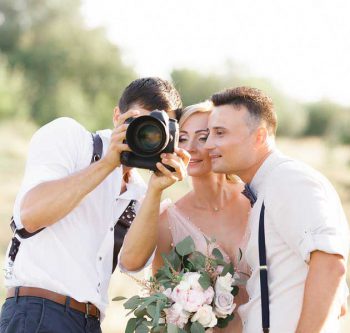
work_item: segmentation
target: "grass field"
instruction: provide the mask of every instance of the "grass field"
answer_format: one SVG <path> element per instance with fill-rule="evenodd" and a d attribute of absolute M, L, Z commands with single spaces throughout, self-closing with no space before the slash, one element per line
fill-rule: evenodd
<path fill-rule="evenodd" d="M 29 138 L 36 128 L 31 123 L 15 122 L 0 123 L 0 221 L 1 225 L 0 240 L 0 264 L 2 268 L 3 256 L 11 235 L 9 228 L 9 217 L 11 216 L 12 206 L 22 178 Z M 344 146 L 332 147 L 318 138 L 292 140 L 288 139 L 278 139 L 278 146 L 285 153 L 308 163 L 325 174 L 333 183 L 341 197 L 348 220 L 350 219 L 350 146 Z M 121 304 L 112 302 L 108 310 L 106 318 L 103 323 L 103 332 L 108 333 L 124 332 L 126 321 L 125 312 Z M 109 292 L 110 298 L 121 295 L 128 297 L 136 294 L 139 289 L 138 285 L 129 277 L 120 273 L 115 273 L 112 278 Z M 190 186 L 186 181 L 168 190 L 165 194 L 174 200 L 182 195 Z M 350 314 L 343 319 L 343 326 L 342 333 L 350 332 Z M 1 278 L 0 283 L 0 304 L 4 299 L 5 289 Z M 142 278 L 143 272 L 136 276 Z"/>

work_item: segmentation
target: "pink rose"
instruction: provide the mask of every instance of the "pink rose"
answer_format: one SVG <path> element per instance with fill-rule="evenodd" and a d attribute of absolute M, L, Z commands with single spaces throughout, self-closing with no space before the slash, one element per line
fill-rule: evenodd
<path fill-rule="evenodd" d="M 206 297 L 204 292 L 203 291 L 193 290 L 189 290 L 187 295 L 187 299 L 183 306 L 186 311 L 192 312 L 196 312 L 206 301 Z"/>

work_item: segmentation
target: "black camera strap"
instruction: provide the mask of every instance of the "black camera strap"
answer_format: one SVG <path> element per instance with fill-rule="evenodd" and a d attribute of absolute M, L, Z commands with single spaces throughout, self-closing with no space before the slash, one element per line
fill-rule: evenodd
<path fill-rule="evenodd" d="M 20 242 L 16 236 L 17 235 L 22 239 L 26 239 L 32 237 L 40 232 L 46 228 L 42 228 L 32 233 L 28 232 L 25 228 L 17 229 L 13 216 L 11 218 L 10 226 L 13 232 L 13 236 L 9 253 L 9 256 L 13 262 L 14 261 L 19 250 Z M 91 133 L 93 141 L 93 152 L 92 157 L 90 163 L 91 164 L 97 161 L 101 158 L 103 150 L 103 143 L 101 137 L 96 133 Z"/>
<path fill-rule="evenodd" d="M 114 240 L 113 261 L 112 271 L 113 273 L 118 263 L 118 256 L 123 244 L 125 236 L 129 229 L 136 215 L 135 207 L 136 201 L 131 199 L 127 207 L 124 211 L 120 216 L 114 227 Z"/>
<path fill-rule="evenodd" d="M 266 255 L 265 232 L 264 218 L 265 214 L 265 206 L 263 201 L 260 213 L 259 222 L 258 240 L 259 254 L 260 285 L 261 293 L 261 303 L 262 319 L 262 323 L 263 333 L 269 333 L 270 323 L 269 298 L 268 281 L 268 275 Z"/>

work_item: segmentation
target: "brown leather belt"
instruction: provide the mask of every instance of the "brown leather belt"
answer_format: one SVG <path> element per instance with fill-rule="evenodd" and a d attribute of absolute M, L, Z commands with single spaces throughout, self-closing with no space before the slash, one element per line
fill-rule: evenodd
<path fill-rule="evenodd" d="M 46 299 L 62 305 L 66 305 L 67 296 L 62 295 L 48 290 L 39 288 L 31 287 L 19 287 L 18 293 L 18 297 L 29 296 L 38 297 Z M 94 305 L 90 303 L 85 303 L 79 302 L 72 298 L 70 298 L 69 307 L 73 309 L 83 313 L 87 316 L 91 316 L 100 319 L 100 312 L 98 308 Z M 7 298 L 12 298 L 16 296 L 16 288 L 10 288 L 7 292 Z"/>

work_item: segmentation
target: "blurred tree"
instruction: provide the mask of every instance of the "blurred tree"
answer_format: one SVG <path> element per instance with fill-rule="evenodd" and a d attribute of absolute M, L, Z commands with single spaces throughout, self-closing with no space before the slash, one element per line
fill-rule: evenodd
<path fill-rule="evenodd" d="M 29 118 L 29 106 L 26 102 L 24 95 L 24 79 L 20 72 L 15 72 L 9 73 L 7 66 L 6 60 L 0 57 L 0 120 L 6 119 L 11 117 L 15 114 L 22 118 Z"/>
<path fill-rule="evenodd" d="M 307 104 L 306 108 L 308 117 L 308 125 L 305 131 L 305 135 L 312 136 L 322 136 L 330 133 L 331 130 L 337 119 L 341 114 L 343 110 L 340 106 L 328 101 L 319 101 L 319 102 Z"/>
<path fill-rule="evenodd" d="M 135 73 L 123 64 L 119 49 L 107 40 L 104 30 L 100 28 L 90 30 L 86 28 L 80 13 L 80 0 L 53 0 L 49 1 L 39 0 L 2 0 L 0 4 L 0 14 L 3 18 L 0 24 L 0 52 L 7 57 L 10 69 L 22 70 L 25 77 L 25 87 L 26 97 L 30 106 L 30 114 L 40 125 L 60 115 L 69 115 L 74 117 L 93 128 L 110 125 L 113 109 L 124 87 L 135 78 Z"/>
<path fill-rule="evenodd" d="M 214 93 L 227 88 L 240 86 L 242 85 L 254 87 L 262 90 L 273 100 L 278 117 L 278 135 L 285 136 L 298 136 L 302 134 L 306 126 L 307 119 L 304 107 L 296 101 L 286 96 L 279 90 L 275 87 L 267 80 L 263 78 L 255 78 L 247 75 L 245 70 L 232 63 L 228 62 L 224 66 L 220 72 L 203 74 L 194 70 L 186 69 L 181 69 L 173 70 L 171 74 L 172 80 L 178 88 L 182 96 L 183 100 L 185 106 L 206 100 Z"/>

